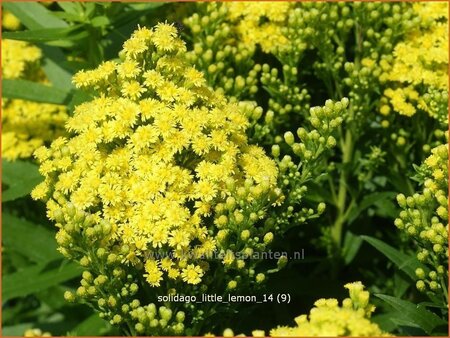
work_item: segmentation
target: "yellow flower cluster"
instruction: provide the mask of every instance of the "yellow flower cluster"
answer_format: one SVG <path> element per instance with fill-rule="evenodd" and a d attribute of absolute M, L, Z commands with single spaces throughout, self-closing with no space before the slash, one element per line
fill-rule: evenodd
<path fill-rule="evenodd" d="M 361 282 L 355 282 L 344 285 L 349 291 L 350 297 L 343 300 L 341 307 L 336 299 L 321 299 L 315 302 L 315 307 L 311 310 L 309 315 L 302 315 L 295 318 L 296 327 L 279 327 L 271 330 L 270 335 L 274 337 L 287 337 L 334 336 L 388 336 L 376 324 L 371 322 L 369 318 L 375 307 L 369 303 L 370 295 L 368 291 L 364 291 L 364 287 Z M 255 331 L 254 335 L 258 337 L 261 331 Z"/>
<path fill-rule="evenodd" d="M 20 28 L 21 24 L 18 18 L 9 11 L 5 10 L 3 10 L 2 15 L 2 27 L 5 29 L 13 31 L 17 30 Z"/>
<path fill-rule="evenodd" d="M 249 185 L 258 190 L 260 201 L 271 204 L 269 196 L 276 184 L 277 170 L 274 162 L 267 157 L 262 149 L 248 144 L 245 131 L 249 123 L 237 104 L 229 103 L 226 98 L 206 87 L 204 75 L 186 62 L 186 48 L 174 26 L 160 23 L 154 29 L 140 28 L 124 43 L 120 62 L 108 61 L 93 70 L 81 71 L 72 79 L 77 88 L 94 88 L 98 94 L 96 98 L 75 108 L 74 116 L 69 119 L 66 126 L 72 137 L 56 139 L 50 148 L 41 147 L 35 154 L 46 180 L 31 193 L 34 198 L 47 200 L 48 216 L 60 223 L 59 237 L 64 238 L 64 214 L 79 213 L 87 216 L 97 224 L 110 224 L 112 241 L 129 249 L 124 264 L 144 265 L 144 275 L 151 286 L 159 286 L 165 274 L 170 279 L 183 281 L 189 284 L 198 284 L 209 267 L 201 258 L 215 251 L 217 227 L 211 219 L 219 202 L 223 202 L 241 188 L 245 191 Z M 171 254 L 163 258 L 155 254 Z"/>
<path fill-rule="evenodd" d="M 405 40 L 397 44 L 394 50 L 393 63 L 383 60 L 379 63 L 383 70 L 380 80 L 392 83 L 393 88 L 388 88 L 384 93 L 393 110 L 403 115 L 410 116 L 414 115 L 418 107 L 434 116 L 433 111 L 423 98 L 423 87 L 443 91 L 448 91 L 448 6 L 447 2 L 427 3 L 418 2 L 413 5 L 414 10 L 421 20 L 421 25 L 410 33 Z M 382 106 L 381 111 L 384 115 L 390 112 L 389 106 Z"/>
<path fill-rule="evenodd" d="M 424 190 L 407 197 L 402 194 L 397 195 L 397 200 L 402 210 L 394 224 L 413 238 L 419 247 L 417 258 L 431 269 L 427 274 L 420 268 L 415 272 L 418 278 L 417 287 L 420 291 L 445 292 L 448 272 L 447 264 L 448 260 L 448 147 L 446 143 L 432 149 L 431 154 L 424 162 L 420 170 L 424 183 Z"/>
<path fill-rule="evenodd" d="M 259 44 L 264 52 L 268 53 L 272 52 L 285 45 L 289 42 L 287 38 L 282 31 L 288 12 L 292 7 L 292 3 L 283 1 L 279 2 L 252 2 L 238 1 L 236 2 L 229 2 L 222 4 L 228 8 L 228 16 L 230 20 L 236 24 L 236 29 L 241 38 L 246 45 L 252 45 Z"/>
<path fill-rule="evenodd" d="M 68 117 L 65 107 L 59 105 L 38 103 L 16 99 L 10 100 L 3 99 L 2 102 L 2 153 L 4 158 L 11 160 L 30 157 L 34 151 L 46 142 L 54 139 L 63 134 L 63 126 Z M 25 79 L 34 81 L 45 82 L 45 76 L 39 66 L 39 61 L 41 57 L 41 50 L 25 42 L 10 40 L 2 40 L 2 74 L 4 79 Z"/>
<path fill-rule="evenodd" d="M 2 42 L 2 74 L 4 78 L 9 79 L 20 79 L 18 78 L 36 79 L 36 77 L 42 77 L 42 73 L 39 73 L 39 61 L 42 56 L 41 50 L 37 47 L 22 41 L 3 39 Z"/>

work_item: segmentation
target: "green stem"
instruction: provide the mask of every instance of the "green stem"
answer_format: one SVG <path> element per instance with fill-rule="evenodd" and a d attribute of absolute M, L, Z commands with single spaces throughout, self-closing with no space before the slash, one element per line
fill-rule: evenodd
<path fill-rule="evenodd" d="M 350 128 L 345 132 L 345 139 L 343 143 L 342 152 L 342 162 L 343 166 L 341 172 L 339 180 L 339 184 L 336 207 L 337 205 L 337 216 L 332 228 L 332 234 L 333 240 L 338 250 L 341 248 L 342 234 L 343 224 L 344 226 L 348 214 L 346 211 L 346 207 L 348 179 L 348 168 L 345 166 L 351 162 L 354 143 L 353 137 Z"/>

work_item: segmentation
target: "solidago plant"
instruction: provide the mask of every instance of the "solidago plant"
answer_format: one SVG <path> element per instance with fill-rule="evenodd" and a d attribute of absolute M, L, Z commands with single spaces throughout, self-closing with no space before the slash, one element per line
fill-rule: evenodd
<path fill-rule="evenodd" d="M 11 94 L 2 100 L 2 153 L 6 160 L 26 159 L 30 170 L 38 166 L 43 179 L 31 192 L 32 202 L 21 192 L 4 205 L 9 220 L 23 221 L 18 216 L 32 215 L 33 223 L 41 222 L 44 206 L 47 218 L 56 225 L 58 250 L 75 270 L 79 264 L 83 270 L 80 282 L 55 288 L 68 302 L 85 304 L 122 333 L 133 336 L 212 335 L 222 332 L 228 338 L 241 331 L 257 336 L 372 336 L 440 334 L 447 322 L 448 308 L 448 3 L 366 2 L 241 2 L 180 4 L 51 3 L 47 8 L 37 4 L 35 16 L 24 16 L 22 5 L 6 5 L 2 15 L 6 38 L 2 40 L 2 74 L 6 85 L 35 83 L 52 88 L 41 66 L 51 59 L 37 42 L 48 44 L 67 61 L 52 68 L 56 73 L 74 75 L 61 105 L 21 100 Z M 292 304 L 172 301 L 177 296 L 200 300 L 203 295 L 266 295 L 286 291 Z M 49 335 L 47 327 L 32 324 L 25 336 Z M 286 254 L 274 260 L 264 259 L 264 253 L 282 251 Z M 8 261 L 20 275 L 20 260 L 12 255 Z M 5 245 L 8 256 L 13 230 L 7 227 Z M 306 251 L 306 259 L 292 260 L 291 252 Z M 4 162 L 7 175 L 14 171 L 16 163 Z M 53 16 L 48 27 L 36 18 Z M 15 176 L 4 181 L 13 190 Z M 349 298 L 340 293 L 342 284 L 348 290 Z M 135 31 L 121 44 L 125 31 Z"/>
<path fill-rule="evenodd" d="M 56 139 L 49 148 L 41 148 L 34 152 L 45 180 L 33 191 L 32 197 L 47 201 L 48 216 L 60 227 L 57 238 L 61 253 L 86 267 L 81 285 L 75 294 L 67 293 L 66 298 L 70 300 L 77 298 L 93 305 L 113 323 L 123 325 L 130 333 L 149 334 L 180 334 L 184 332 L 183 322 L 186 310 L 190 323 L 203 317 L 200 306 L 166 304 L 158 309 L 151 302 L 158 294 L 177 293 L 199 294 L 208 290 L 212 283 L 214 291 L 249 287 L 264 281 L 264 273 L 258 272 L 253 261 L 236 260 L 233 253 L 263 251 L 273 238 L 273 228 L 263 223 L 268 205 L 280 203 L 283 197 L 276 186 L 278 171 L 276 164 L 257 146 L 249 144 L 245 131 L 250 124 L 238 105 L 228 102 L 223 95 L 206 88 L 204 75 L 186 62 L 186 48 L 175 27 L 167 24 L 158 24 L 154 29 L 140 28 L 124 44 L 120 62 L 108 61 L 94 70 L 82 71 L 74 76 L 76 87 L 89 88 L 97 93 L 94 99 L 76 107 L 74 115 L 67 122 L 68 137 Z M 207 260 L 217 250 L 224 253 L 223 263 Z M 221 270 L 225 279 L 219 281 L 211 277 Z M 139 292 L 150 296 L 142 298 L 138 296 Z"/>

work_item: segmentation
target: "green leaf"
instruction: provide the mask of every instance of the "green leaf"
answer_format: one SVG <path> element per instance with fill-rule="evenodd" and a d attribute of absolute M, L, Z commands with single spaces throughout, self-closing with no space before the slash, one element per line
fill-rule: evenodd
<path fill-rule="evenodd" d="M 101 336 L 107 333 L 111 329 L 111 325 L 106 321 L 98 316 L 98 314 L 93 314 L 77 326 L 70 332 L 70 336 Z"/>
<path fill-rule="evenodd" d="M 149 3 L 139 3 L 129 4 L 129 7 L 135 10 L 140 11 L 152 10 L 160 7 L 166 4 L 166 2 L 153 2 Z"/>
<path fill-rule="evenodd" d="M 61 40 L 80 40 L 89 36 L 88 32 L 84 30 L 82 25 L 76 25 L 71 27 L 63 28 L 51 28 L 31 30 L 12 32 L 4 32 L 2 36 L 3 38 L 17 40 L 26 41 L 35 43 L 44 42 L 56 41 Z"/>
<path fill-rule="evenodd" d="M 413 324 L 423 329 L 426 333 L 430 335 L 433 331 L 433 330 L 439 326 L 446 324 L 446 321 L 440 318 L 435 314 L 427 310 L 423 307 L 410 302 L 399 299 L 391 296 L 379 294 L 375 294 L 375 296 L 383 300 L 388 304 L 398 311 L 399 321 L 406 322 Z"/>
<path fill-rule="evenodd" d="M 343 249 L 343 253 L 342 254 L 344 259 L 345 265 L 347 265 L 351 263 L 360 249 L 362 242 L 362 238 L 359 236 L 354 235 L 354 234 L 349 231 L 347 231 L 345 237 Z"/>
<path fill-rule="evenodd" d="M 75 2 L 58 2 L 58 4 L 65 12 L 75 16 L 77 16 L 80 18 L 83 12 L 83 8 L 81 3 Z"/>
<path fill-rule="evenodd" d="M 74 263 L 62 264 L 63 260 L 56 260 L 49 263 L 34 265 L 26 268 L 15 273 L 3 276 L 2 301 L 5 302 L 10 299 L 17 297 L 25 296 L 33 293 L 41 291 L 53 286 L 69 280 L 79 275 L 82 271 L 80 267 Z"/>
<path fill-rule="evenodd" d="M 59 285 L 57 285 L 33 294 L 38 299 L 44 304 L 52 309 L 53 311 L 67 307 L 72 307 L 76 305 L 69 303 L 64 299 L 64 293 L 67 291 L 75 292 L 75 289 Z"/>
<path fill-rule="evenodd" d="M 86 92 L 79 90 L 77 90 L 72 97 L 71 101 L 68 103 L 67 108 L 70 113 L 73 113 L 75 107 L 79 105 L 92 99 L 92 96 L 91 96 Z"/>
<path fill-rule="evenodd" d="M 68 24 L 62 20 L 57 18 L 54 14 L 42 5 L 36 2 L 2 2 L 5 9 L 10 11 L 22 22 L 24 26 L 31 30 L 46 28 L 63 28 L 68 27 Z"/>
<path fill-rule="evenodd" d="M 398 215 L 400 211 L 397 203 L 393 200 L 383 199 L 385 200 L 380 200 L 374 203 L 374 206 L 376 206 L 376 215 L 377 215 L 384 218 L 389 218 L 394 219 L 399 216 Z"/>
<path fill-rule="evenodd" d="M 13 162 L 2 160 L 2 183 L 7 185 L 7 189 L 2 191 L 2 200 L 3 202 L 15 200 L 16 199 L 28 195 L 36 185 L 40 183 L 43 179 L 38 170 L 38 166 L 28 162 L 17 160 Z"/>
<path fill-rule="evenodd" d="M 57 249 L 55 238 L 55 233 L 39 225 L 38 225 L 4 212 L 2 215 L 2 222 L 3 228 L 2 238 L 3 244 L 7 250 L 10 249 L 22 254 L 31 260 L 38 263 L 42 263 L 54 260 L 60 258 L 61 256 Z"/>
<path fill-rule="evenodd" d="M 387 332 L 391 332 L 395 330 L 396 329 L 396 325 L 395 324 L 392 320 L 392 314 L 396 312 L 388 312 L 390 313 L 385 313 L 372 316 L 371 319 L 372 322 L 377 324 L 383 331 Z"/>
<path fill-rule="evenodd" d="M 38 47 L 42 49 L 44 57 L 43 68 L 46 75 L 54 87 L 64 90 L 68 91 L 74 88 L 73 87 L 71 81 L 72 77 L 72 73 L 61 65 L 65 64 L 66 58 L 64 54 L 60 48 L 44 45 Z"/>
<path fill-rule="evenodd" d="M 415 256 L 410 256 L 403 253 L 382 241 L 372 237 L 366 236 L 361 236 L 361 238 L 367 242 L 383 254 L 392 262 L 402 271 L 406 273 L 410 278 L 414 280 L 416 279 L 415 270 L 419 267 L 427 271 L 427 268 L 419 262 Z"/>
<path fill-rule="evenodd" d="M 91 20 L 91 25 L 94 27 L 104 27 L 108 26 L 111 23 L 110 19 L 106 16 L 97 16 Z"/>
<path fill-rule="evenodd" d="M 408 320 L 402 318 L 402 315 L 397 312 L 393 313 L 395 314 L 391 314 L 391 320 L 399 332 L 401 336 L 406 336 L 410 337 L 415 336 L 425 336 L 426 332 L 422 329 L 415 323 Z"/>
<path fill-rule="evenodd" d="M 402 271 L 396 271 L 394 274 L 393 283 L 394 281 L 394 286 L 393 295 L 398 298 L 401 298 L 412 285 L 410 279 L 404 274 L 400 272 Z"/>
<path fill-rule="evenodd" d="M 348 217 L 349 221 L 350 224 L 366 209 L 373 205 L 380 202 L 380 200 L 391 199 L 392 199 L 398 194 L 395 192 L 376 192 L 369 194 L 363 198 L 359 204 L 351 211 Z"/>
<path fill-rule="evenodd" d="M 71 92 L 31 81 L 23 80 L 18 80 L 2 79 L 3 91 L 3 98 L 13 98 L 45 103 L 64 104 L 69 101 Z"/>

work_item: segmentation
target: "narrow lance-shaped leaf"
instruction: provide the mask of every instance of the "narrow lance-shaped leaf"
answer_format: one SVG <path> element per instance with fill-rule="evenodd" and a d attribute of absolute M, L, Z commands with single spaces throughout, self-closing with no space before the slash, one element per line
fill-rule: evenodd
<path fill-rule="evenodd" d="M 70 92 L 66 90 L 62 90 L 57 88 L 34 82 L 25 80 L 18 80 L 2 79 L 3 91 L 3 98 L 9 98 L 20 99 L 38 102 L 58 104 L 64 104 L 70 100 Z"/>
<path fill-rule="evenodd" d="M 61 50 L 62 49 L 52 46 L 43 45 L 39 47 L 42 49 L 44 55 L 43 66 L 42 66 L 47 77 L 50 81 L 54 87 L 67 91 L 73 88 L 71 81 L 72 77 L 72 72 L 66 69 L 62 66 L 65 62 L 66 58 L 64 54 Z"/>
<path fill-rule="evenodd" d="M 74 263 L 70 263 L 61 265 L 61 259 L 50 263 L 31 266 L 15 273 L 3 276 L 2 299 L 3 302 L 16 297 L 25 296 L 40 291 L 69 280 L 77 276 L 81 273 L 81 268 Z"/>
<path fill-rule="evenodd" d="M 43 29 L 29 30 L 14 32 L 5 32 L 2 34 L 3 38 L 17 40 L 26 41 L 36 43 L 45 42 L 49 42 L 61 40 L 65 40 L 72 41 L 79 40 L 89 37 L 88 32 L 84 30 L 82 25 L 77 25 L 69 27 L 65 28 L 49 28 Z"/>
<path fill-rule="evenodd" d="M 383 300 L 391 306 L 398 311 L 398 315 L 399 319 L 405 320 L 414 325 L 414 324 L 424 330 L 427 334 L 431 334 L 436 327 L 443 325 L 447 323 L 435 314 L 427 310 L 423 307 L 410 302 L 399 299 L 388 295 L 376 294 L 375 296 Z"/>
<path fill-rule="evenodd" d="M 2 160 L 2 183 L 7 185 L 7 188 L 2 193 L 2 201 L 4 202 L 13 200 L 28 195 L 36 185 L 40 183 L 43 179 L 38 170 L 37 166 L 28 162 L 17 160 L 13 162 Z"/>
<path fill-rule="evenodd" d="M 426 271 L 428 270 L 424 265 L 419 262 L 415 256 L 410 256 L 403 253 L 389 245 L 378 239 L 367 236 L 361 236 L 361 238 L 367 242 L 387 257 L 391 261 L 401 270 L 407 274 L 411 279 L 416 280 L 415 271 L 419 267 Z"/>
<path fill-rule="evenodd" d="M 7 10 L 8 10 L 18 18 L 25 27 L 32 30 L 36 29 L 49 28 L 63 28 L 68 27 L 68 24 L 64 21 L 58 18 L 50 11 L 42 5 L 36 2 L 26 1 L 28 2 L 3 2 L 2 6 Z"/>
<path fill-rule="evenodd" d="M 2 215 L 2 241 L 6 251 L 13 250 L 25 256 L 36 263 L 42 263 L 57 259 L 61 257 L 61 254 L 57 251 L 57 247 L 55 239 L 55 232 L 21 218 L 14 216 L 9 213 L 4 212 Z"/>
<path fill-rule="evenodd" d="M 78 336 L 91 335 L 96 335 L 100 336 L 105 334 L 111 329 L 111 325 L 106 321 L 104 319 L 100 318 L 98 314 L 94 314 L 89 317 L 73 329 L 70 335 Z"/>

